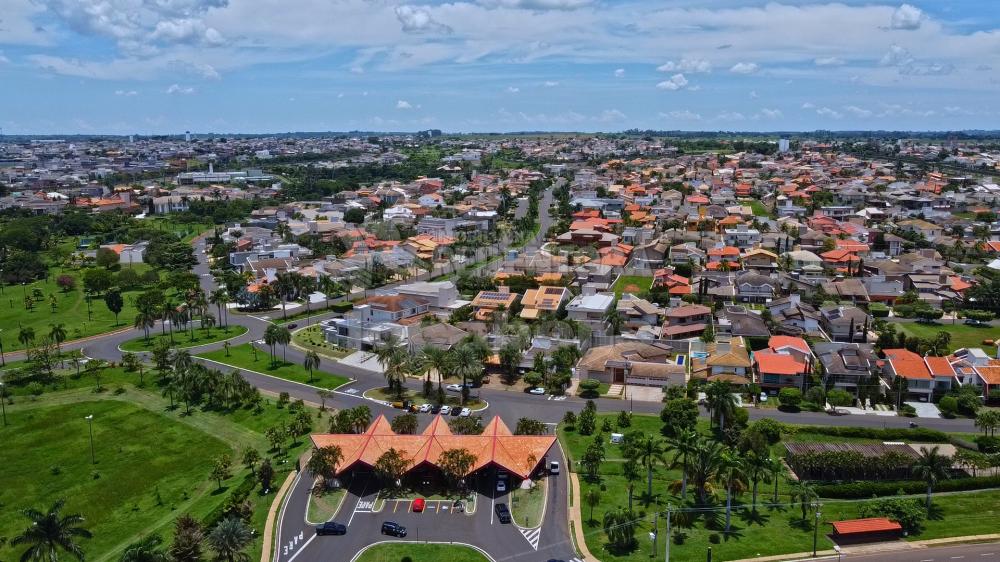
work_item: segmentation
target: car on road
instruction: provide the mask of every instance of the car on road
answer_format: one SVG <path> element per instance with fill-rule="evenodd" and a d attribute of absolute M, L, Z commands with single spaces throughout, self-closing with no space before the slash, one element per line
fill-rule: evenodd
<path fill-rule="evenodd" d="M 461 414 L 462 409 L 458 407 L 453 407 L 451 410 L 451 416 L 460 416 Z"/>
<path fill-rule="evenodd" d="M 287 325 L 287 328 L 290 330 L 295 329 L 298 327 L 297 323 L 291 323 Z"/>
<path fill-rule="evenodd" d="M 440 409 L 440 414 L 445 416 L 449 415 L 451 411 L 451 407 L 447 405 L 443 405 Z"/>
<path fill-rule="evenodd" d="M 532 388 L 528 391 L 530 394 L 537 395 L 544 395 L 545 393 L 545 389 L 541 387 L 534 387 L 536 388 Z"/>
<path fill-rule="evenodd" d="M 419 410 L 420 413 L 427 413 L 431 411 L 432 407 L 429 403 L 425 403 L 425 404 L 420 405 Z"/>
<path fill-rule="evenodd" d="M 437 404 L 439 405 L 433 405 L 431 409 L 431 414 L 436 414 L 440 413 L 443 407 L 444 406 Z"/>
<path fill-rule="evenodd" d="M 347 527 L 345 525 L 331 521 L 326 522 L 316 526 L 315 529 L 316 535 L 345 535 L 347 531 Z"/>
<path fill-rule="evenodd" d="M 390 521 L 382 522 L 381 530 L 381 534 L 394 536 L 402 538 L 402 537 L 406 537 L 407 533 L 406 527 Z"/>
<path fill-rule="evenodd" d="M 506 492 L 506 482 L 503 480 L 498 480 L 496 484 L 496 491 L 499 492 Z"/>
<path fill-rule="evenodd" d="M 511 515 L 509 509 L 505 503 L 499 503 L 495 505 L 495 512 L 498 519 L 502 524 L 509 524 L 512 520 Z"/>
<path fill-rule="evenodd" d="M 471 409 L 469 408 L 462 408 L 459 415 L 462 417 L 467 417 L 471 415 Z"/>
<path fill-rule="evenodd" d="M 461 392 L 462 390 L 462 385 L 460 384 L 450 384 L 445 387 L 447 391 L 456 392 Z"/>
<path fill-rule="evenodd" d="M 416 498 L 412 504 L 412 511 L 418 513 L 424 511 L 425 507 L 425 500 L 422 498 Z"/>
<path fill-rule="evenodd" d="M 560 465 L 558 461 L 551 461 L 549 464 L 549 473 L 553 475 L 558 475 L 560 471 Z"/>

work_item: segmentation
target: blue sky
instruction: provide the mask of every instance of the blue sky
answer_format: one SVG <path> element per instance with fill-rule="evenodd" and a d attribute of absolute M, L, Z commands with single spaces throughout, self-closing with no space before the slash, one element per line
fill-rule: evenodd
<path fill-rule="evenodd" d="M 857 2 L 743 2 L 731 0 L 226 0 L 4 0 L 0 18 L 0 125 L 7 134 L 233 132 L 441 129 L 454 132 L 540 130 L 618 131 L 628 128 L 712 130 L 913 129 L 1000 128 L 1000 12 L 992 1 L 967 0 L 901 3 Z"/>

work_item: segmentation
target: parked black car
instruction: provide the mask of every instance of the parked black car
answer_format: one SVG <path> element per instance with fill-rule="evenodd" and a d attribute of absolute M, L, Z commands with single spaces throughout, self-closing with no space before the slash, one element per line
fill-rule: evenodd
<path fill-rule="evenodd" d="M 390 535 L 402 538 L 402 537 L 406 537 L 407 533 L 406 528 L 394 522 L 388 521 L 382 523 L 381 530 L 382 535 Z"/>
<path fill-rule="evenodd" d="M 315 526 L 316 535 L 345 535 L 347 531 L 347 527 L 345 525 L 331 521 Z"/>
<path fill-rule="evenodd" d="M 453 407 L 451 410 L 450 415 L 454 417 L 459 416 L 461 412 L 462 407 Z"/>
<path fill-rule="evenodd" d="M 502 524 L 507 524 L 511 523 L 511 517 L 509 509 L 505 503 L 499 503 L 495 505 L 495 511 L 497 516 L 499 520 Z"/>
<path fill-rule="evenodd" d="M 441 404 L 437 404 L 432 406 L 431 411 L 432 414 L 436 414 L 440 413 L 441 409 Z"/>

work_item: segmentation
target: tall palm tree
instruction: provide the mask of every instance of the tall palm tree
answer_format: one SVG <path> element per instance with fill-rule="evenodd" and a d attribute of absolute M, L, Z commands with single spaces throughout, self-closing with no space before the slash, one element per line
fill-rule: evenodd
<path fill-rule="evenodd" d="M 779 457 L 769 457 L 767 465 L 768 478 L 774 485 L 772 503 L 777 504 L 779 499 L 778 490 L 780 477 L 785 474 L 786 470 L 783 460 Z"/>
<path fill-rule="evenodd" d="M 167 562 L 171 559 L 166 552 L 161 547 L 163 540 L 161 536 L 155 534 L 149 535 L 126 547 L 119 559 L 119 562 Z"/>
<path fill-rule="evenodd" d="M 57 344 L 57 353 L 60 357 L 62 356 L 61 349 L 61 343 L 68 337 L 63 323 L 57 323 L 55 324 L 50 324 L 49 338 Z"/>
<path fill-rule="evenodd" d="M 712 416 L 712 421 L 718 423 L 718 429 L 721 431 L 725 429 L 725 421 L 727 417 L 731 417 L 737 407 L 736 400 L 732 393 L 731 387 L 728 382 L 720 381 L 716 381 L 709 384 L 706 388 L 706 394 L 707 404 Z"/>
<path fill-rule="evenodd" d="M 622 468 L 623 475 L 628 483 L 628 509 L 631 511 L 633 507 L 633 495 L 635 482 L 640 479 L 639 463 L 634 462 L 634 459 L 629 458 L 627 462 L 623 463 Z"/>
<path fill-rule="evenodd" d="M 463 384 L 463 388 L 461 396 L 463 406 L 468 392 L 468 388 L 467 384 L 470 379 L 478 381 L 481 377 L 483 370 L 483 365 L 482 361 L 478 356 L 474 346 L 466 344 L 461 344 L 452 350 L 452 356 L 453 364 L 457 374 L 462 377 Z"/>
<path fill-rule="evenodd" d="M 240 519 L 236 517 L 228 517 L 220 522 L 207 536 L 207 542 L 217 555 L 217 559 L 227 562 L 248 562 L 250 558 L 246 550 L 253 540 L 252 530 Z"/>
<path fill-rule="evenodd" d="M 923 480 L 927 486 L 926 501 L 926 507 L 928 512 L 930 511 L 932 498 L 933 488 L 939 480 L 950 478 L 951 459 L 939 453 L 939 446 L 935 446 L 930 449 L 921 446 L 919 455 L 912 468 L 913 474 L 916 477 Z"/>
<path fill-rule="evenodd" d="M 210 303 L 216 305 L 220 320 L 224 328 L 228 328 L 228 324 L 227 315 L 228 311 L 224 308 L 230 301 L 228 293 L 225 289 L 220 287 L 214 290 L 210 293 L 209 300 Z"/>
<path fill-rule="evenodd" d="M 635 459 L 647 470 L 647 501 L 652 501 L 652 488 L 653 472 L 657 465 L 666 463 L 666 447 L 663 439 L 650 435 L 643 435 L 634 446 L 634 451 Z"/>
<path fill-rule="evenodd" d="M 800 480 L 789 481 L 790 488 L 789 491 L 790 501 L 792 504 L 799 503 L 802 515 L 802 521 L 806 520 L 808 508 L 818 499 L 818 495 L 812 484 L 806 481 Z"/>
<path fill-rule="evenodd" d="M 725 532 L 729 532 L 731 528 L 732 497 L 734 492 L 734 488 L 742 488 L 745 477 L 745 466 L 744 459 L 735 451 L 728 449 L 722 452 L 720 460 L 719 473 L 719 478 L 725 483 L 726 493 Z"/>
<path fill-rule="evenodd" d="M 81 527 L 84 519 L 80 514 L 62 515 L 61 511 L 65 503 L 65 499 L 58 499 L 46 513 L 31 508 L 23 510 L 22 514 L 30 520 L 32 524 L 20 534 L 11 539 L 10 546 L 27 545 L 27 549 L 20 557 L 21 562 L 58 562 L 60 552 L 64 551 L 72 555 L 82 562 L 84 558 L 84 553 L 76 538 L 91 538 L 91 532 Z"/>
<path fill-rule="evenodd" d="M 278 337 L 277 333 L 279 326 L 275 324 L 271 324 L 266 328 L 263 340 L 269 348 L 271 359 L 271 365 L 274 366 L 276 361 L 275 360 L 274 352 Z"/>
<path fill-rule="evenodd" d="M 287 346 L 291 341 L 291 333 L 289 329 L 283 326 L 277 326 L 275 333 L 275 339 L 276 343 L 282 345 L 283 349 L 283 362 L 287 362 L 287 355 L 286 357 Z"/>
<path fill-rule="evenodd" d="M 313 378 L 313 370 L 319 368 L 321 360 L 319 354 L 314 350 L 310 350 L 305 355 L 303 362 L 303 367 L 309 371 L 309 378 L 308 382 L 312 384 Z"/>
<path fill-rule="evenodd" d="M 427 345 L 421 350 L 421 354 L 423 363 L 427 369 L 427 376 L 430 381 L 430 371 L 436 371 L 438 378 L 438 390 L 441 391 L 442 387 L 442 379 L 446 376 L 450 363 L 450 357 L 446 350 Z"/>
<path fill-rule="evenodd" d="M 202 315 L 202 327 L 205 329 L 207 338 L 211 338 L 211 328 L 216 325 L 216 317 L 208 313 Z"/>
<path fill-rule="evenodd" d="M 700 504 L 706 503 L 711 483 L 716 476 L 721 466 L 721 455 L 724 447 L 719 443 L 711 440 L 702 440 L 693 452 L 689 461 L 690 480 L 694 483 Z"/>
<path fill-rule="evenodd" d="M 762 481 L 766 482 L 770 479 L 769 472 L 769 468 L 770 458 L 765 455 L 750 451 L 744 460 L 744 470 L 746 478 L 752 483 L 752 510 L 757 511 L 758 484 Z"/>
<path fill-rule="evenodd" d="M 682 472 L 681 491 L 681 497 L 682 501 L 686 500 L 686 495 L 688 479 L 688 461 L 690 457 L 696 450 L 700 442 L 700 436 L 694 429 L 683 429 L 675 437 L 668 439 L 668 444 L 674 452 L 674 455 L 671 464 L 676 467 L 680 467 Z"/>
<path fill-rule="evenodd" d="M 149 337 L 149 330 L 154 327 L 156 319 L 154 315 L 148 311 L 140 310 L 136 315 L 134 321 L 134 328 L 141 329 L 144 331 L 144 338 L 148 343 Z"/>

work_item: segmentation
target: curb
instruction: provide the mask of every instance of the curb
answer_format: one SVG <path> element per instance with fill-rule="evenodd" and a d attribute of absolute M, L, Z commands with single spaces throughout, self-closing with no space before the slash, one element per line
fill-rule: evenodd
<path fill-rule="evenodd" d="M 361 549 L 351 558 L 350 562 L 356 562 L 364 552 L 371 548 L 381 544 L 430 544 L 455 545 L 469 548 L 480 553 L 491 562 L 496 562 L 496 560 L 481 548 L 468 543 L 458 542 L 428 541 L 412 541 L 390 540 L 385 540 L 370 544 Z"/>
<path fill-rule="evenodd" d="M 172 347 L 173 350 L 186 350 L 218 344 L 222 344 L 239 338 L 245 336 L 251 331 L 245 326 L 236 325 L 245 330 L 244 332 L 226 339 L 181 347 Z M 152 353 L 152 350 L 143 350 L 135 351 L 122 349 L 122 345 L 135 340 L 128 340 L 115 347 L 120 353 Z M 133 338 L 137 340 L 141 338 Z"/>
<path fill-rule="evenodd" d="M 933 539 L 899 543 L 900 548 L 889 548 L 869 553 L 862 551 L 854 553 L 845 551 L 839 554 L 846 556 L 853 554 L 862 555 L 872 555 L 880 553 L 887 553 L 918 549 L 924 549 L 937 546 L 944 546 L 981 543 L 1000 540 L 1000 533 L 996 534 L 974 535 Z M 838 557 L 838 552 L 834 550 L 823 550 L 817 552 L 817 556 L 813 557 L 810 552 L 793 553 L 742 559 L 732 562 L 773 562 L 807 560 L 816 560 L 826 558 Z"/>
<path fill-rule="evenodd" d="M 290 488 L 300 474 L 299 472 L 291 471 L 286 478 L 274 499 L 268 513 L 265 525 L 262 545 L 261 562 L 270 562 L 272 554 L 272 544 L 274 540 L 275 525 L 275 521 Z M 278 530 L 280 531 L 280 521 Z"/>
<path fill-rule="evenodd" d="M 600 562 L 589 550 L 586 543 L 583 527 L 581 505 L 582 502 L 576 501 L 573 506 L 569 508 L 570 525 L 573 531 L 576 545 L 581 555 L 581 557 L 596 562 Z M 581 498 L 580 485 L 576 473 L 567 471 L 570 478 L 573 498 Z"/>

